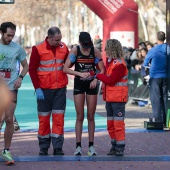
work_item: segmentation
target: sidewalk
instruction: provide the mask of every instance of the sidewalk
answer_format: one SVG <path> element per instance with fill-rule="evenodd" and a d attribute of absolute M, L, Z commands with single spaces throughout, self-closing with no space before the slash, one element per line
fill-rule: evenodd
<path fill-rule="evenodd" d="M 96 129 L 94 142 L 96 151 L 97 151 L 97 156 L 91 157 L 87 157 L 88 141 L 88 134 L 85 132 L 83 132 L 82 139 L 82 156 L 73 156 L 75 149 L 75 132 L 65 132 L 65 139 L 63 149 L 65 156 L 52 156 L 53 150 L 51 147 L 49 150 L 49 156 L 38 156 L 39 150 L 37 136 L 37 132 L 18 132 L 14 134 L 11 147 L 11 152 L 14 158 L 16 163 L 12 166 L 6 166 L 2 159 L 0 157 L 0 170 L 89 170 L 147 170 L 159 170 L 161 169 L 166 170 L 170 170 L 170 131 L 148 131 L 143 128 L 143 122 L 148 119 L 151 115 L 151 108 L 145 107 L 140 107 L 133 105 L 126 105 L 126 117 L 125 121 L 126 125 L 126 146 L 125 151 L 123 157 L 107 156 L 108 150 L 109 152 L 111 146 L 110 139 L 106 130 L 102 130 Z M 97 108 L 96 113 L 104 117 L 106 117 L 105 104 L 102 100 L 102 96 L 99 95 Z M 72 91 L 68 89 L 67 97 L 72 100 Z M 3 140 L 1 135 L 0 140 L 0 150 L 3 150 Z"/>
<path fill-rule="evenodd" d="M 75 148 L 75 136 L 74 132 L 65 132 L 65 140 L 63 149 L 65 154 L 64 156 L 52 156 L 52 148 L 49 149 L 49 156 L 38 156 L 39 150 L 36 132 L 25 133 L 21 132 L 14 134 L 13 140 L 11 148 L 11 152 L 16 162 L 14 166 L 6 166 L 0 157 L 0 170 L 6 170 L 10 169 L 15 170 L 23 170 L 27 169 L 32 170 L 54 170 L 52 169 L 61 170 L 74 170 L 76 169 L 81 170 L 94 169 L 92 170 L 102 169 L 111 170 L 109 169 L 120 170 L 124 169 L 137 170 L 153 170 L 159 170 L 157 169 L 169 170 L 170 164 L 170 132 L 160 131 L 152 131 L 148 132 L 140 128 L 138 132 L 128 131 L 126 133 L 126 148 L 124 157 L 107 156 L 107 152 L 109 151 L 110 147 L 110 140 L 107 132 L 95 132 L 95 148 L 97 152 L 97 156 L 91 157 L 87 157 L 88 139 L 87 133 L 83 133 L 83 137 L 82 144 L 83 148 L 82 152 L 83 156 L 73 156 Z M 0 150 L 4 149 L 3 148 L 2 143 L 2 137 L 1 140 Z"/>

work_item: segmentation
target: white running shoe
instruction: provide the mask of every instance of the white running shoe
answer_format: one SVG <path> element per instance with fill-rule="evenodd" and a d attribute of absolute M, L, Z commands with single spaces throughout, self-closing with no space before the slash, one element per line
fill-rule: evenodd
<path fill-rule="evenodd" d="M 11 155 L 9 151 L 5 150 L 6 151 L 2 151 L 1 154 L 2 158 L 3 158 L 7 165 L 14 164 L 14 160 Z"/>
<path fill-rule="evenodd" d="M 76 149 L 76 151 L 74 153 L 75 157 L 77 155 L 81 155 L 82 154 L 81 151 L 81 147 L 79 145 Z"/>
<path fill-rule="evenodd" d="M 89 148 L 88 155 L 89 156 L 96 156 L 97 154 L 95 150 L 94 146 L 92 146 Z"/>

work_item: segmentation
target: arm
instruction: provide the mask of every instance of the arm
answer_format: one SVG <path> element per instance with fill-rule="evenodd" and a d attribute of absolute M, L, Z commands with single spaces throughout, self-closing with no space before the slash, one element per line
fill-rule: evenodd
<path fill-rule="evenodd" d="M 40 88 L 38 75 L 37 73 L 37 69 L 39 66 L 40 61 L 40 57 L 38 53 L 37 48 L 34 46 L 33 45 L 32 52 L 30 58 L 29 68 L 29 72 L 33 85 L 35 89 Z"/>
<path fill-rule="evenodd" d="M 21 64 L 23 68 L 20 74 L 24 76 L 27 74 L 28 70 L 28 64 L 26 59 L 25 58 L 22 62 L 21 60 Z"/>
<path fill-rule="evenodd" d="M 94 47 L 95 59 L 95 63 L 99 71 L 100 71 L 99 74 L 104 74 L 105 70 L 104 63 L 103 64 L 101 53 L 99 49 L 95 48 Z M 90 87 L 91 89 L 96 87 L 97 83 L 97 79 L 96 78 L 91 82 Z"/>
<path fill-rule="evenodd" d="M 112 74 L 109 76 L 107 76 L 103 74 L 97 74 L 96 78 L 100 80 L 104 83 L 108 85 L 114 85 L 122 79 L 125 74 L 126 68 L 123 64 L 120 64 L 120 65 L 116 67 L 116 68 L 112 70 Z"/>
<path fill-rule="evenodd" d="M 23 68 L 20 75 L 24 76 L 23 77 L 27 74 L 28 70 L 28 64 L 26 59 L 25 59 L 21 61 L 21 64 Z M 23 78 L 22 77 L 18 77 L 14 84 L 14 89 L 17 89 L 21 87 L 22 80 Z"/>
<path fill-rule="evenodd" d="M 33 85 L 35 89 L 37 99 L 39 100 L 43 100 L 45 99 L 44 94 L 41 88 L 40 89 L 38 74 L 37 75 L 37 70 L 39 66 L 40 61 L 40 57 L 37 49 L 35 46 L 33 46 L 31 55 L 30 60 L 29 68 L 29 72 Z"/>
<path fill-rule="evenodd" d="M 67 46 L 67 53 L 66 53 L 64 62 L 65 64 L 68 54 L 69 56 L 69 50 Z"/>
<path fill-rule="evenodd" d="M 98 62 L 96 64 L 98 68 L 100 71 L 99 73 L 102 74 L 104 74 L 105 70 L 104 64 L 102 58 L 100 50 L 96 48 L 94 48 L 95 56 L 97 59 L 98 57 Z"/>
<path fill-rule="evenodd" d="M 69 68 L 72 67 L 76 59 L 77 51 L 77 47 L 73 47 L 68 56 L 64 65 L 63 71 L 68 74 L 78 76 L 83 78 L 87 78 L 90 74 L 91 73 L 83 73 L 76 71 L 75 71 Z"/>

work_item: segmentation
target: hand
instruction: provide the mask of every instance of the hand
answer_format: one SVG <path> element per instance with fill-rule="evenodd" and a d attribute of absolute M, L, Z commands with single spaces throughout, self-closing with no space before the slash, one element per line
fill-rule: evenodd
<path fill-rule="evenodd" d="M 97 79 L 94 79 L 90 84 L 90 89 L 94 89 L 96 87 L 97 83 Z"/>
<path fill-rule="evenodd" d="M 90 73 L 88 72 L 84 72 L 86 73 L 80 73 L 79 77 L 80 75 L 80 77 L 85 79 L 89 77 L 90 75 Z"/>
<path fill-rule="evenodd" d="M 40 89 L 42 88 L 38 88 L 37 90 L 36 88 L 36 95 L 37 99 L 42 100 L 46 99 L 45 98 L 42 90 Z"/>
<path fill-rule="evenodd" d="M 19 76 L 18 78 L 15 82 L 14 85 L 14 89 L 16 89 L 16 90 L 21 87 L 22 80 Z"/>
<path fill-rule="evenodd" d="M 135 65 L 135 68 L 138 72 L 141 68 L 140 65 Z"/>

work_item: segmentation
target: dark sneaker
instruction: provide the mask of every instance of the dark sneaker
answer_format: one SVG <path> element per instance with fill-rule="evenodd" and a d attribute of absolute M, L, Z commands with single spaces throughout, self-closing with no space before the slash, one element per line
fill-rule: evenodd
<path fill-rule="evenodd" d="M 116 150 L 112 148 L 111 148 L 109 152 L 109 153 L 106 154 L 108 155 L 115 155 L 116 154 Z"/>
<path fill-rule="evenodd" d="M 43 148 L 41 149 L 40 150 L 39 155 L 43 156 L 48 155 L 48 149 L 47 148 Z"/>
<path fill-rule="evenodd" d="M 124 151 L 119 149 L 117 150 L 116 151 L 115 156 L 123 156 L 124 155 Z"/>
<path fill-rule="evenodd" d="M 53 154 L 54 155 L 64 155 L 64 151 L 63 153 L 62 149 L 58 148 L 59 149 L 54 149 Z"/>

